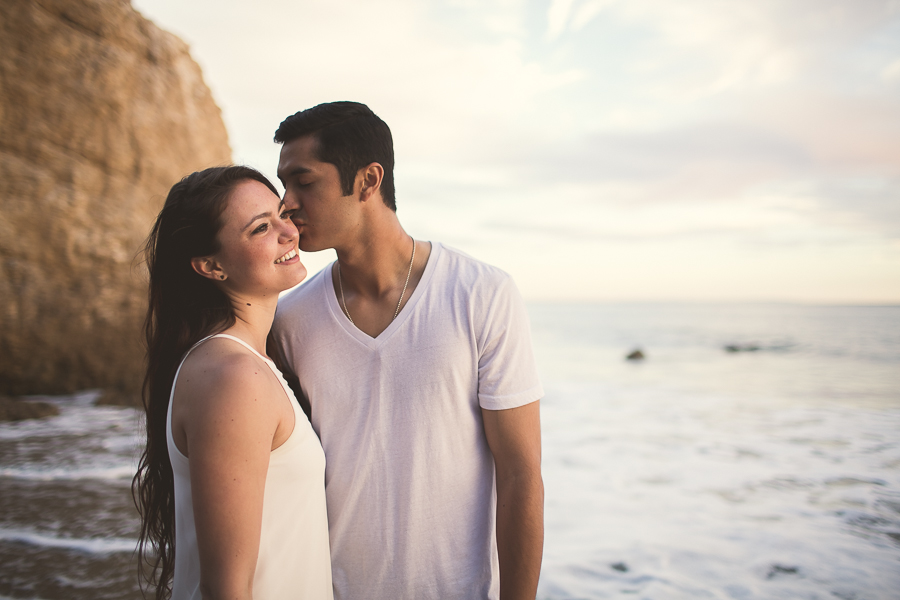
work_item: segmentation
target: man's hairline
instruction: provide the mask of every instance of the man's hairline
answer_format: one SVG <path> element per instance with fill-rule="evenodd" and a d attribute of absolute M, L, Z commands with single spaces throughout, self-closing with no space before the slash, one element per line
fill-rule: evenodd
<path fill-rule="evenodd" d="M 284 147 L 288 144 L 304 138 L 313 138 L 315 142 L 313 149 L 313 158 L 319 162 L 325 164 L 329 164 L 335 167 L 338 172 L 339 180 L 341 179 L 341 170 L 340 166 L 333 162 L 323 160 L 320 155 L 321 139 L 319 134 L 321 130 L 316 130 L 308 133 L 299 135 L 287 140 L 280 142 L 283 151 Z M 372 161 L 363 167 L 360 167 L 354 175 L 354 179 L 361 170 L 372 164 L 378 164 L 384 171 L 384 166 L 378 161 Z M 281 178 L 280 174 L 277 175 L 283 186 L 286 182 Z M 379 192 L 382 193 L 382 201 L 384 201 L 383 194 L 379 188 Z M 343 183 L 341 180 L 341 186 L 343 189 Z M 286 175 L 290 176 L 291 172 Z"/>
<path fill-rule="evenodd" d="M 315 142 L 313 149 L 313 158 L 319 162 L 326 164 L 330 164 L 336 168 L 340 175 L 340 168 L 334 163 L 322 160 L 319 150 L 321 145 L 321 141 L 318 130 L 303 134 L 302 134 L 280 142 L 282 148 L 280 152 L 283 152 L 284 148 L 286 145 L 305 138 L 313 138 Z M 280 174 L 277 175 L 283 186 L 285 183 Z M 290 176 L 291 172 L 286 175 Z"/>

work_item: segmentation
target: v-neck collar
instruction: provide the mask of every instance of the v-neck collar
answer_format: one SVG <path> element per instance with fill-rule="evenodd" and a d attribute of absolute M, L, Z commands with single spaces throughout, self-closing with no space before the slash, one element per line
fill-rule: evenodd
<path fill-rule="evenodd" d="M 431 251 L 421 278 L 412 294 L 397 316 L 378 336 L 373 338 L 355 326 L 348 318 L 341 308 L 334 290 L 333 274 L 334 260 L 325 268 L 323 292 L 332 316 L 347 333 L 363 344 L 374 350 L 380 348 L 402 325 L 413 311 L 420 298 L 427 288 L 442 250 L 441 244 L 437 242 L 431 242 Z"/>

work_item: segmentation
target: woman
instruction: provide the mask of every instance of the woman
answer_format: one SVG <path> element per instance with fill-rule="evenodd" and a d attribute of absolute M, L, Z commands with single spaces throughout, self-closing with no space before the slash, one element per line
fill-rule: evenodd
<path fill-rule="evenodd" d="M 297 255 L 298 233 L 271 182 L 249 167 L 216 167 L 189 175 L 171 189 L 145 247 L 151 283 L 145 332 L 148 346 L 148 368 L 144 384 L 147 442 L 132 487 L 142 519 L 139 554 L 143 576 L 156 588 L 156 599 L 235 598 L 265 600 L 287 598 L 332 599 L 331 577 L 324 489 L 324 455 L 317 437 L 274 364 L 264 355 L 279 293 L 299 283 L 307 274 Z"/>

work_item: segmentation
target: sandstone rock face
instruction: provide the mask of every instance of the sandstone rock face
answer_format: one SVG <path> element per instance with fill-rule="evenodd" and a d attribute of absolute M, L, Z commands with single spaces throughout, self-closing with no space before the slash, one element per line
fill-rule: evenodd
<path fill-rule="evenodd" d="M 0 394 L 56 394 L 97 387 L 133 397 L 140 386 L 143 367 L 141 328 L 146 302 L 146 276 L 137 254 L 171 185 L 193 170 L 230 162 L 231 153 L 221 114 L 185 44 L 143 18 L 126 0 L 3 0 L 0 4 Z"/>

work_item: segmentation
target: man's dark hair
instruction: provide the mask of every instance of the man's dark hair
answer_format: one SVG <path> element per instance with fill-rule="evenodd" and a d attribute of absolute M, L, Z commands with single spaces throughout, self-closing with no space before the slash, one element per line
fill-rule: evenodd
<path fill-rule="evenodd" d="M 395 191 L 393 177 L 394 159 L 392 137 L 389 127 L 365 105 L 357 102 L 340 101 L 320 104 L 287 117 L 280 125 L 275 133 L 274 141 L 281 144 L 312 134 L 318 140 L 317 159 L 335 165 L 338 171 L 344 195 L 351 195 L 357 171 L 373 162 L 379 163 L 385 169 L 380 189 L 384 203 L 396 213 Z"/>

